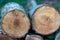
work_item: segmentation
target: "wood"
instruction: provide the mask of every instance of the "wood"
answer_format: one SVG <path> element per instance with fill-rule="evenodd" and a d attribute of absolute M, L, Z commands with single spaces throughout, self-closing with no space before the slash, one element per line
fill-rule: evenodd
<path fill-rule="evenodd" d="M 28 35 L 26 38 L 26 40 L 44 40 L 40 37 L 42 36 L 34 35 Z"/>
<path fill-rule="evenodd" d="M 29 19 L 27 15 L 21 11 L 17 10 L 13 10 L 11 11 L 6 14 L 5 15 L 2 20 L 2 28 L 8 35 L 12 37 L 19 38 L 25 36 L 25 35 L 28 31 L 30 27 L 30 24 Z"/>
<path fill-rule="evenodd" d="M 59 32 L 56 36 L 55 40 L 60 40 L 60 34 Z"/>
<path fill-rule="evenodd" d="M 60 23 L 59 19 L 60 21 L 59 14 L 56 9 L 50 6 L 43 6 L 41 7 L 36 10 L 35 11 L 33 15 L 32 21 L 33 29 L 33 30 L 37 31 L 35 32 L 43 35 L 53 34 L 51 33 L 55 32 L 59 27 L 59 21 Z"/>
<path fill-rule="evenodd" d="M 0 34 L 0 40 L 16 40 L 16 39 L 9 37 L 10 36 Z"/>

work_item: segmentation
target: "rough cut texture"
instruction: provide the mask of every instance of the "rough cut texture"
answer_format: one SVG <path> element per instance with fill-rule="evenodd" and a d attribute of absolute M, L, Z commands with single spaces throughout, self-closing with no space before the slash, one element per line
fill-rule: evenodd
<path fill-rule="evenodd" d="M 6 35 L 4 35 L 0 34 L 0 40 L 17 40 L 15 39 L 14 39 Z"/>
<path fill-rule="evenodd" d="M 37 9 L 33 15 L 32 23 L 33 27 L 34 30 L 38 33 L 43 35 L 47 35 L 52 33 L 56 31 L 59 27 L 59 21 L 60 23 L 59 19 L 60 21 L 59 14 L 53 7 L 49 6 L 44 6 L 42 7 Z"/>
<path fill-rule="evenodd" d="M 2 20 L 2 27 L 5 32 L 10 36 L 12 37 L 19 38 L 25 36 L 25 35 L 28 31 L 30 27 L 30 23 L 28 18 L 26 14 L 25 14 L 21 11 L 17 10 L 13 10 L 11 11 L 4 16 Z"/>

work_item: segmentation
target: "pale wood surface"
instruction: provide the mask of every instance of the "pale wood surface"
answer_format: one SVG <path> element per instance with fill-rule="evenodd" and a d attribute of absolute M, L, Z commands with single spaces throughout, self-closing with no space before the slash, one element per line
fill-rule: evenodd
<path fill-rule="evenodd" d="M 25 35 L 28 31 L 30 27 L 30 24 L 28 16 L 21 11 L 17 10 L 12 10 L 14 11 L 11 11 L 4 16 L 2 20 L 2 27 L 3 29 L 9 36 L 19 38 L 25 36 Z"/>
<path fill-rule="evenodd" d="M 57 9 L 56 11 L 53 7 L 49 6 L 44 6 L 42 7 L 37 9 L 33 15 L 32 21 L 33 29 L 38 33 L 43 35 L 47 35 L 52 33 L 56 31 L 59 27 L 59 21 L 60 23 L 59 19 L 60 21 L 59 12 L 58 14 Z"/>

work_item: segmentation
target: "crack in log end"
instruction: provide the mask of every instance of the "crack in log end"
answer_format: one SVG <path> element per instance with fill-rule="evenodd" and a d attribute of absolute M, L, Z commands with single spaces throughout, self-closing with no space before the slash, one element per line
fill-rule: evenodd
<path fill-rule="evenodd" d="M 19 26 L 20 22 L 19 23 L 19 19 L 15 19 L 14 22 L 14 26 Z"/>
<path fill-rule="evenodd" d="M 53 22 L 52 21 L 49 17 L 46 16 L 42 16 L 43 21 L 42 19 L 41 24 L 49 26 L 48 25 Z"/>

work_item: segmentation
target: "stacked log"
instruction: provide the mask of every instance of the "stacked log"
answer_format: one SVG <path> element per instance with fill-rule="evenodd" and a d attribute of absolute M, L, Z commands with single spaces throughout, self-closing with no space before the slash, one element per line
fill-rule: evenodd
<path fill-rule="evenodd" d="M 42 4 L 44 5 L 38 5 L 35 7 L 33 8 L 35 9 L 30 10 L 30 13 L 29 14 L 32 20 L 33 30 L 35 30 L 36 33 L 44 35 L 48 35 L 53 33 L 58 30 L 60 22 L 59 24 L 60 20 L 58 11 L 54 8 L 54 7 L 46 5 L 47 4 Z"/>
<path fill-rule="evenodd" d="M 60 40 L 60 33 L 58 33 L 55 38 L 55 40 Z"/>
<path fill-rule="evenodd" d="M 4 35 L 0 34 L 0 40 L 17 40 L 14 38 L 12 38 L 6 35 Z"/>
<path fill-rule="evenodd" d="M 25 36 L 25 35 L 28 31 L 30 27 L 30 24 L 29 19 L 23 7 L 21 6 L 17 3 L 11 2 L 12 3 L 7 3 L 2 9 L 1 13 L 2 17 L 2 28 L 5 33 L 10 36 L 16 38 L 20 38 Z"/>
<path fill-rule="evenodd" d="M 27 35 L 25 40 L 43 40 L 43 38 L 41 36 L 37 35 Z"/>

